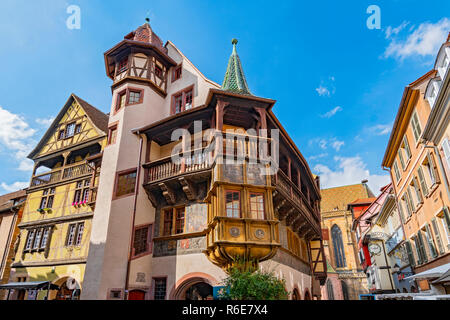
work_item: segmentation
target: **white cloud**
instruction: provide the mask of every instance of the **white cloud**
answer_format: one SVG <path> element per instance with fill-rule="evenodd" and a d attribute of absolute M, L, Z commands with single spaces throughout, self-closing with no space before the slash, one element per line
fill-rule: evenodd
<path fill-rule="evenodd" d="M 39 118 L 35 119 L 36 123 L 37 123 L 45 127 L 47 127 L 51 125 L 55 118 L 56 117 L 51 117 L 47 118 Z"/>
<path fill-rule="evenodd" d="M 444 18 L 434 24 L 427 22 L 421 23 L 413 32 L 409 34 L 405 40 L 399 40 L 395 37 L 392 37 L 394 29 L 391 28 L 389 35 L 390 40 L 391 40 L 389 45 L 386 49 L 384 55 L 386 57 L 390 57 L 392 56 L 401 60 L 408 57 L 416 55 L 420 56 L 435 55 L 438 49 L 446 39 L 450 28 L 450 21 L 448 18 Z M 401 28 L 402 24 L 398 28 L 403 29 L 406 25 Z"/>
<path fill-rule="evenodd" d="M 321 115 L 322 118 L 330 118 L 336 114 L 338 112 L 343 110 L 340 106 L 336 106 L 336 107 L 325 113 L 326 114 Z"/>
<path fill-rule="evenodd" d="M 321 188 L 327 188 L 348 185 L 359 183 L 363 180 L 367 178 L 369 187 L 375 195 L 378 194 L 381 187 L 388 184 L 390 181 L 389 175 L 381 175 L 371 174 L 363 160 L 358 156 L 353 157 L 334 157 L 334 160 L 337 164 L 337 169 L 334 171 L 327 166 L 322 164 L 318 164 L 314 167 L 313 171 L 320 176 Z"/>
<path fill-rule="evenodd" d="M 16 191 L 28 187 L 29 183 L 27 182 L 21 182 L 17 181 L 9 185 L 3 182 L 0 185 L 4 192 L 8 193 Z"/>
<path fill-rule="evenodd" d="M 309 146 L 317 145 L 320 149 L 325 150 L 326 150 L 330 147 L 336 150 L 336 151 L 340 151 L 341 147 L 345 145 L 345 141 L 341 141 L 334 137 L 333 137 L 329 139 L 320 138 L 316 138 L 309 141 Z"/>
<path fill-rule="evenodd" d="M 28 123 L 20 116 L 5 109 L 0 106 L 0 145 L 14 154 L 15 159 L 19 160 L 20 162 L 18 169 L 20 170 L 27 171 L 30 169 L 30 164 L 26 157 L 32 148 L 34 143 L 32 137 L 36 131 L 28 125 Z"/>
<path fill-rule="evenodd" d="M 409 22 L 405 21 L 403 21 L 399 26 L 394 28 L 390 26 L 388 26 L 385 32 L 385 38 L 387 39 L 391 38 L 392 35 L 398 35 L 405 27 L 409 25 Z"/>
<path fill-rule="evenodd" d="M 320 154 L 308 157 L 308 160 L 312 161 L 323 158 L 328 156 L 328 153 L 320 153 Z"/>
<path fill-rule="evenodd" d="M 328 88 L 321 85 L 319 87 L 315 89 L 319 95 L 320 96 L 330 96 L 330 92 Z"/>
<path fill-rule="evenodd" d="M 392 129 L 392 124 L 379 124 L 368 128 L 369 133 L 377 135 L 385 135 L 390 133 Z"/>
<path fill-rule="evenodd" d="M 342 146 L 345 145 L 344 141 L 335 140 L 331 142 L 331 144 L 332 148 L 333 148 L 337 151 L 339 151 Z"/>

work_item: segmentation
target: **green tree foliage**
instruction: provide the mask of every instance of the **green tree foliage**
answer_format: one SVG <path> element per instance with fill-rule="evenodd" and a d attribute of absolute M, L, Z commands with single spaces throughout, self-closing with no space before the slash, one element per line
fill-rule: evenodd
<path fill-rule="evenodd" d="M 224 281 L 225 288 L 221 297 L 222 299 L 233 300 L 287 300 L 289 294 L 285 288 L 285 279 L 280 280 L 271 272 L 258 270 L 254 271 L 249 268 L 246 271 L 245 268 L 235 266 L 228 270 L 228 276 Z"/>

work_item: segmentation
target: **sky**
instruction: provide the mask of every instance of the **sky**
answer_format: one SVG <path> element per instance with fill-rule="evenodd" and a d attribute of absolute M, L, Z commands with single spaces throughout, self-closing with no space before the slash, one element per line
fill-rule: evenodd
<path fill-rule="evenodd" d="M 206 77 L 218 83 L 222 83 L 231 49 L 231 38 L 239 39 L 237 48 L 250 89 L 254 95 L 277 100 L 273 110 L 306 159 L 313 173 L 320 175 L 323 188 L 358 183 L 367 178 L 373 192 L 378 195 L 380 187 L 389 182 L 389 174 L 380 167 L 404 87 L 432 69 L 437 52 L 450 30 L 450 5 L 450 1 L 441 0 L 337 1 L 176 1 L 172 0 L 122 1 L 78 0 L 66 1 L 44 0 L 1 0 L 0 5 L 0 59 L 2 63 L 0 83 L 0 194 L 29 186 L 33 162 L 26 157 L 39 140 L 72 92 L 107 113 L 111 103 L 111 81 L 105 74 L 103 53 L 122 40 L 124 36 L 144 23 L 148 15 L 153 31 L 165 42 L 170 39 Z M 71 14 L 66 11 L 71 4 L 80 7 L 80 29 L 69 29 L 66 23 Z M 380 13 L 379 28 L 368 28 L 373 12 L 367 10 L 370 5 L 377 5 Z"/>

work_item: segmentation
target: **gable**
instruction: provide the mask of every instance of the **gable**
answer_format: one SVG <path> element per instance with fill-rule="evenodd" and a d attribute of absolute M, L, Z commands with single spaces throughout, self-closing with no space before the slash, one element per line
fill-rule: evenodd
<path fill-rule="evenodd" d="M 30 153 L 29 158 L 41 157 L 73 146 L 79 145 L 92 140 L 106 136 L 106 131 L 104 127 L 105 122 L 107 126 L 108 119 L 107 115 L 96 109 L 74 95 L 71 96 L 41 140 L 34 150 Z"/>

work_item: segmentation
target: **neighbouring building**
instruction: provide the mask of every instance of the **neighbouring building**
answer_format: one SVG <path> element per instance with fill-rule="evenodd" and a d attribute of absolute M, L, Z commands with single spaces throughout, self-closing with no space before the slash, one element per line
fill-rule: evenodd
<path fill-rule="evenodd" d="M 403 292 L 399 289 L 406 290 L 411 290 L 410 283 L 415 281 L 403 281 L 404 276 L 412 275 L 407 254 L 402 245 L 403 237 L 403 231 L 401 221 L 396 208 L 395 199 L 392 183 L 380 189 L 381 193 L 371 205 L 354 221 L 352 230 L 355 233 L 359 248 L 358 256 L 361 264 L 367 276 L 369 293 L 373 294 Z"/>
<path fill-rule="evenodd" d="M 9 299 L 29 300 L 52 299 L 76 299 L 80 296 L 90 241 L 91 225 L 102 152 L 108 141 L 114 141 L 115 137 L 112 133 L 108 136 L 108 116 L 72 93 L 69 98 L 38 144 L 28 157 L 34 161 L 34 167 L 21 221 L 18 226 L 20 230 L 18 234 L 17 249 L 12 267 L 13 271 L 8 284 L 1 286 L 8 291 Z"/>
<path fill-rule="evenodd" d="M 320 299 L 320 285 L 327 276 L 321 238 L 320 217 L 320 192 L 319 179 L 313 176 L 306 161 L 271 110 L 276 101 L 253 95 L 249 90 L 236 49 L 237 40 L 233 40 L 233 49 L 222 86 L 206 78 L 171 41 L 164 44 L 146 22 L 104 54 L 107 75 L 112 81 L 112 101 L 108 126 L 109 134 L 115 136 L 114 142 L 104 148 L 85 278 L 81 299 L 192 299 L 213 299 L 214 292 L 226 275 L 225 270 L 241 259 L 256 267 L 272 270 L 285 280 L 292 299 Z M 255 147 L 259 142 L 269 142 L 268 154 Z M 222 156 L 228 156 L 232 163 L 218 161 Z M 280 164 L 273 172 L 269 163 Z M 185 134 L 180 144 L 180 132 Z M 179 157 L 178 163 L 171 156 Z"/>
<path fill-rule="evenodd" d="M 397 199 L 398 209 L 404 225 L 405 244 L 408 256 L 413 264 L 413 272 L 417 274 L 405 279 L 415 279 L 421 292 L 430 291 L 431 287 L 430 279 L 421 276 L 421 273 L 443 266 L 450 268 L 450 259 L 449 204 L 450 199 L 446 174 L 441 161 L 438 148 L 420 143 L 432 111 L 432 106 L 427 98 L 430 88 L 436 88 L 436 77 L 440 71 L 439 62 L 436 70 L 432 70 L 410 84 L 405 88 L 381 166 L 389 169 L 394 190 Z M 448 52 L 444 44 L 442 52 Z"/>
<path fill-rule="evenodd" d="M 0 255 L 1 259 L 0 270 L 0 285 L 8 282 L 11 272 L 11 264 L 13 260 L 15 251 L 14 248 L 19 232 L 18 225 L 21 221 L 24 206 L 26 198 L 26 190 L 20 190 L 0 196 Z M 0 289 L 0 299 L 4 299 L 7 292 Z"/>
<path fill-rule="evenodd" d="M 352 226 L 353 222 L 375 199 L 373 194 L 363 180 L 364 183 L 346 186 L 337 187 L 321 190 L 322 201 L 321 204 L 321 214 L 324 246 L 326 258 L 329 264 L 328 269 L 328 278 L 325 285 L 321 287 L 323 299 L 334 300 L 358 300 L 360 294 L 368 294 L 366 276 L 358 258 L 358 244 L 352 232 Z"/>

